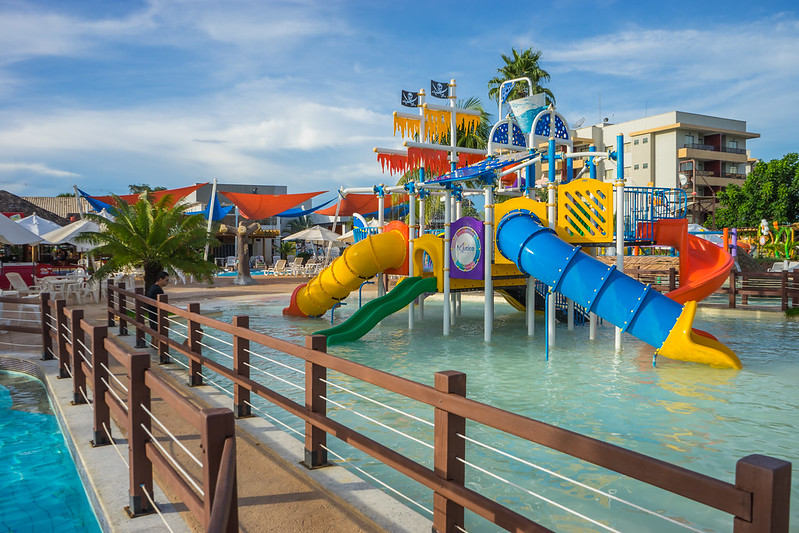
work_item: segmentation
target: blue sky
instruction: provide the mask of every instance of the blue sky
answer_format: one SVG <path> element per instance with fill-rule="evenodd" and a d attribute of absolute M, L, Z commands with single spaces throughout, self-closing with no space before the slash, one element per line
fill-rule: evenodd
<path fill-rule="evenodd" d="M 383 173 L 371 148 L 400 146 L 392 134 L 391 112 L 399 109 L 399 90 L 429 89 L 429 80 L 457 80 L 459 97 L 477 96 L 496 114 L 496 105 L 487 98 L 487 83 L 512 47 L 540 49 L 560 111 L 571 121 L 599 122 L 600 114 L 616 122 L 676 110 L 741 119 L 762 138 L 747 143 L 753 156 L 769 160 L 799 149 L 793 136 L 799 119 L 799 8 L 792 2 L 661 2 L 581 1 L 481 3 L 441 1 L 429 4 L 371 1 L 141 0 L 3 0 L 0 4 L 0 188 L 22 195 L 53 195 L 71 190 L 73 184 L 92 194 L 127 193 L 131 183 L 179 187 L 216 178 L 223 183 L 287 184 L 291 193 L 394 182 L 395 178 Z"/>

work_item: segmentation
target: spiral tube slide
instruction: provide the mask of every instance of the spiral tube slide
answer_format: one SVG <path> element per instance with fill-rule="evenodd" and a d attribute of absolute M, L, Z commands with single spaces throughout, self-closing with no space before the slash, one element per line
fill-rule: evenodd
<path fill-rule="evenodd" d="M 399 267 L 404 262 L 408 242 L 399 230 L 391 230 L 380 234 L 374 235 L 347 248 L 341 256 L 309 282 L 294 289 L 289 306 L 283 309 L 283 315 L 306 317 L 319 316 L 345 298 L 365 281 L 385 270 Z"/>
<path fill-rule="evenodd" d="M 689 302 L 684 306 L 616 270 L 615 266 L 606 265 L 558 238 L 554 231 L 541 225 L 538 218 L 527 210 L 516 210 L 508 213 L 498 224 L 496 233 L 498 249 L 502 255 L 514 262 L 523 273 L 533 276 L 592 312 L 656 348 L 659 354 L 674 359 L 701 363 L 719 367 L 742 368 L 741 364 L 734 352 L 713 338 L 699 333 L 691 328 L 696 310 L 696 302 Z"/>

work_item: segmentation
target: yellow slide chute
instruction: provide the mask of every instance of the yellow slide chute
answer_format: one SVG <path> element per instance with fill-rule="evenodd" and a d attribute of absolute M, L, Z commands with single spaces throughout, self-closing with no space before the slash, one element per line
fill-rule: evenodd
<path fill-rule="evenodd" d="M 378 273 L 401 266 L 405 260 L 407 247 L 406 238 L 401 231 L 387 229 L 384 233 L 373 235 L 347 248 L 341 256 L 309 282 L 299 286 L 293 292 L 289 306 L 283 310 L 283 315 L 302 316 L 319 316 L 345 298 L 365 281 L 373 277 Z"/>

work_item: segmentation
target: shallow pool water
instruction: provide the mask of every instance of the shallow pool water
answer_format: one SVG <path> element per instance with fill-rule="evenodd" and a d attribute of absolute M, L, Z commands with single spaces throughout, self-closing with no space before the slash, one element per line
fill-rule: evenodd
<path fill-rule="evenodd" d="M 646 454 L 733 483 L 735 462 L 752 453 L 771 455 L 797 464 L 799 432 L 799 358 L 792 347 L 799 336 L 799 322 L 777 318 L 735 318 L 718 314 L 700 316 L 695 326 L 712 333 L 736 352 L 745 366 L 742 371 L 717 369 L 660 358 L 652 367 L 652 348 L 625 334 L 623 353 L 614 353 L 614 330 L 609 324 L 598 328 L 598 339 L 590 342 L 587 327 L 557 327 L 557 345 L 545 359 L 542 315 L 537 318 L 536 337 L 527 338 L 524 314 L 498 302 L 492 343 L 483 342 L 483 301 L 466 301 L 449 337 L 442 337 L 442 300 L 433 298 L 425 304 L 425 318 L 411 332 L 407 328 L 407 310 L 389 317 L 359 341 L 329 348 L 330 353 L 430 385 L 437 370 L 458 370 L 467 373 L 467 397 Z M 686 531 L 730 531 L 732 517 L 609 472 L 470 422 L 466 435 L 494 448 L 605 492 L 599 494 L 470 442 L 466 452 L 468 485 L 557 531 Z M 431 443 L 432 428 L 381 407 L 365 403 L 343 391 L 329 388 L 330 414 L 345 423 L 369 429 L 369 435 L 430 467 L 433 453 L 423 445 L 368 422 L 346 409 L 357 404 L 358 412 Z M 281 316 L 286 297 L 276 297 L 255 302 L 227 304 L 223 309 L 223 321 L 237 314 L 250 314 L 251 329 L 302 343 L 305 336 L 330 325 L 329 312 L 324 319 L 301 319 Z M 357 454 L 345 464 L 371 472 L 428 509 L 432 508 L 431 492 L 367 458 Z M 331 381 L 401 408 L 431 422 L 432 409 L 394 395 L 387 395 L 345 376 L 331 375 Z M 303 394 L 273 377 L 301 383 L 302 377 L 291 371 L 255 357 L 253 364 L 267 369 L 270 374 L 252 375 L 301 403 Z M 799 476 L 793 475 L 792 523 L 799 526 Z M 300 430 L 302 424 L 261 402 L 256 402 L 258 408 Z M 358 307 L 357 293 L 336 314 L 335 324 L 343 320 Z M 468 531 L 496 530 L 471 514 L 466 522 Z M 521 490 L 496 479 L 492 474 L 519 486 Z M 344 449 L 331 439 L 332 449 Z M 635 503 L 633 508 L 615 498 Z M 561 507 L 591 518 L 592 522 Z"/>
<path fill-rule="evenodd" d="M 0 530 L 13 532 L 34 531 L 81 532 L 100 531 L 99 525 L 89 502 L 42 383 L 38 380 L 23 374 L 0 371 L 0 485 L 3 489 L 0 495 Z"/>

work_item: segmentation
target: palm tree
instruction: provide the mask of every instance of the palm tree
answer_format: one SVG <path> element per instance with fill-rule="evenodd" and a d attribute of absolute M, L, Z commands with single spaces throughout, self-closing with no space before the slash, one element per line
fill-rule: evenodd
<path fill-rule="evenodd" d="M 207 233 L 206 221 L 202 215 L 185 215 L 187 204 L 173 206 L 171 195 L 166 195 L 153 204 L 148 193 L 143 193 L 136 204 L 129 205 L 114 195 L 117 207 L 114 220 L 108 220 L 97 214 L 85 214 L 86 218 L 100 226 L 100 231 L 82 233 L 78 241 L 99 245 L 91 253 L 95 256 L 110 257 L 93 275 L 93 279 L 101 280 L 118 271 L 131 267 L 144 269 L 145 288 L 155 283 L 158 272 L 165 271 L 174 275 L 179 271 L 211 282 L 216 268 L 214 264 L 203 259 L 203 251 L 206 244 L 216 245 L 217 241 Z"/>
<path fill-rule="evenodd" d="M 306 215 L 293 219 L 288 223 L 287 227 L 289 234 L 296 233 L 304 229 L 312 228 L 315 225 L 311 217 Z"/>
<path fill-rule="evenodd" d="M 489 96 L 497 102 L 500 96 L 499 91 L 502 82 L 516 78 L 529 77 L 532 83 L 532 94 L 545 93 L 547 105 L 555 103 L 555 97 L 551 90 L 540 85 L 550 80 L 550 74 L 539 65 L 542 51 L 533 51 L 532 47 L 520 53 L 513 47 L 511 56 L 501 55 L 505 65 L 497 69 L 498 76 L 494 77 L 488 82 Z M 516 84 L 507 99 L 514 99 L 527 96 L 527 84 Z"/>

